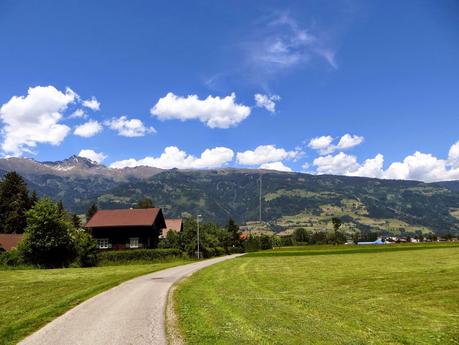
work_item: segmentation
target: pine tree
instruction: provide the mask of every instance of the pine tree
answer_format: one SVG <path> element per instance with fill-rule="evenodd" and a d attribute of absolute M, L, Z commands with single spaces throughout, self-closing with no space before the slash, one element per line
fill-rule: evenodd
<path fill-rule="evenodd" d="M 89 221 L 92 217 L 98 210 L 96 203 L 92 203 L 92 204 L 87 211 L 86 216 L 86 220 Z"/>
<path fill-rule="evenodd" d="M 226 228 L 228 232 L 229 237 L 231 246 L 233 246 L 237 247 L 241 245 L 239 227 L 235 222 L 233 218 L 229 218 L 228 223 Z"/>
<path fill-rule="evenodd" d="M 7 233 L 22 233 L 26 225 L 26 212 L 30 207 L 30 203 L 27 186 L 23 178 L 15 172 L 8 172 L 0 183 L 0 232 Z"/>
<path fill-rule="evenodd" d="M 30 208 L 34 206 L 35 204 L 39 199 L 37 194 L 35 190 L 33 190 L 29 199 Z"/>

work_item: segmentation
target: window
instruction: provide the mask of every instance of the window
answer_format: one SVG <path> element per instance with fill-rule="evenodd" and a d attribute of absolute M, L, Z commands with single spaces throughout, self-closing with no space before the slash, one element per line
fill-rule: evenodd
<path fill-rule="evenodd" d="M 131 248 L 139 248 L 139 238 L 137 237 L 135 238 L 130 238 L 129 241 L 130 239 L 129 246 Z"/>
<path fill-rule="evenodd" d="M 96 239 L 97 247 L 100 249 L 108 249 L 109 247 L 109 240 L 106 238 L 102 238 L 104 239 Z"/>

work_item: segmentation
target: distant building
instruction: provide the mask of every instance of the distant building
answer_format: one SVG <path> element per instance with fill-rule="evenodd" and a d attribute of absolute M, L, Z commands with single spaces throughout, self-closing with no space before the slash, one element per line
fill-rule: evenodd
<path fill-rule="evenodd" d="M 168 232 L 171 231 L 177 232 L 178 233 L 183 231 L 183 223 L 182 219 L 165 219 L 166 226 L 162 231 L 161 237 L 164 238 L 166 237 Z"/>
<path fill-rule="evenodd" d="M 385 244 L 385 241 L 383 239 L 379 238 L 377 240 L 370 242 L 359 242 L 356 244 L 361 245 L 378 245 Z"/>
<path fill-rule="evenodd" d="M 99 249 L 113 249 L 117 250 L 124 249 L 151 248 L 157 248 L 159 237 L 162 231 L 166 226 L 165 220 L 161 208 L 148 208 L 146 209 L 127 209 L 101 210 L 97 211 L 91 219 L 85 224 L 85 228 L 89 230 L 91 234 L 96 241 Z"/>
<path fill-rule="evenodd" d="M 21 241 L 23 237 L 23 234 L 0 234 L 0 252 L 3 251 L 9 251 L 17 246 Z"/>

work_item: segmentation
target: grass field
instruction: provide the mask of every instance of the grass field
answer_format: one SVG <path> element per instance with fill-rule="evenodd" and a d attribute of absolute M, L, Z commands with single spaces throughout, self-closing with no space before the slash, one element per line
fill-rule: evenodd
<path fill-rule="evenodd" d="M 179 331 L 187 344 L 408 344 L 459 344 L 459 246 L 452 244 L 418 244 L 399 246 L 368 246 L 364 247 L 348 246 L 321 246 L 299 247 L 254 253 L 204 269 L 180 284 L 173 296 Z"/>
<path fill-rule="evenodd" d="M 0 270 L 0 344 L 16 344 L 16 342 L 72 307 L 104 290 L 119 284 L 124 281 L 137 276 L 186 263 L 185 259 L 175 261 L 136 265 L 112 266 L 89 268 L 46 269 Z"/>

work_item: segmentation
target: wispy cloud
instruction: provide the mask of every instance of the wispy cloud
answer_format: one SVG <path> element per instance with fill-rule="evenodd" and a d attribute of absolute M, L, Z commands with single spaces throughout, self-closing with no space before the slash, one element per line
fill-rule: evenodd
<path fill-rule="evenodd" d="M 322 60 L 335 69 L 338 67 L 335 57 L 335 52 L 333 48 L 329 46 L 325 40 L 321 38 L 321 33 L 316 30 L 302 25 L 288 12 L 284 12 L 279 14 L 274 15 L 258 24 L 254 34 L 249 40 L 244 43 L 248 67 L 255 70 L 260 76 L 260 72 L 264 77 L 307 64 L 317 59 Z"/>

